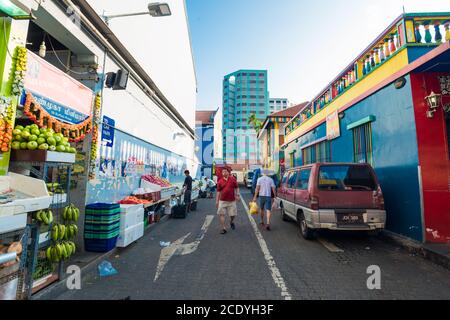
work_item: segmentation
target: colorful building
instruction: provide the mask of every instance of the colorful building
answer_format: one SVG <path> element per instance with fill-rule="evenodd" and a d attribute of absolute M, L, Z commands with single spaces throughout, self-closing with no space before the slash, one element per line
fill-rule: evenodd
<path fill-rule="evenodd" d="M 280 146 L 284 144 L 284 125 L 289 121 L 303 108 L 309 103 L 307 102 L 300 104 L 271 114 L 265 119 L 261 130 L 258 134 L 258 141 L 261 147 L 262 160 L 262 164 L 264 168 L 272 170 L 280 174 L 284 173 L 284 152 L 280 151 Z"/>
<path fill-rule="evenodd" d="M 402 14 L 318 95 L 286 125 L 284 150 L 287 167 L 317 162 L 367 162 L 373 165 L 378 176 L 384 193 L 387 212 L 387 229 L 421 242 L 450 243 L 450 167 L 449 163 L 450 135 L 450 13 Z"/>

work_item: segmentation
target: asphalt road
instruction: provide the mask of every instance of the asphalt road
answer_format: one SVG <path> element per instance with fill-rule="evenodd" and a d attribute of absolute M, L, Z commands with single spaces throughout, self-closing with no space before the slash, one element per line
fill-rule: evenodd
<path fill-rule="evenodd" d="M 238 202 L 237 229 L 221 236 L 214 200 L 201 199 L 198 204 L 198 211 L 191 213 L 186 220 L 170 219 L 158 225 L 136 243 L 121 251 L 118 256 L 111 256 L 109 260 L 118 271 L 117 275 L 101 278 L 95 270 L 82 276 L 82 290 L 70 290 L 61 295 L 56 299 L 123 299 L 128 296 L 131 300 L 146 299 L 173 299 L 177 300 L 202 299 L 222 300 L 235 299 L 399 299 L 450 299 L 450 271 L 420 257 L 412 255 L 378 238 L 352 233 L 322 233 L 317 240 L 307 241 L 300 237 L 295 223 L 282 221 L 279 212 L 274 212 L 271 231 L 264 230 L 247 213 L 243 204 Z M 381 289 L 369 290 L 367 286 L 367 267 L 377 265 L 381 273 Z M 250 195 L 247 189 L 241 188 L 241 193 L 245 202 L 249 203 Z M 170 241 L 172 246 L 162 249 L 159 241 Z"/>

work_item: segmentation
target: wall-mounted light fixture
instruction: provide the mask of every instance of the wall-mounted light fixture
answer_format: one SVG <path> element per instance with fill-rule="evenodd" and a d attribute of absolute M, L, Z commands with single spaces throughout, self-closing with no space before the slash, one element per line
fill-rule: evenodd
<path fill-rule="evenodd" d="M 442 100 L 442 96 L 441 94 L 437 94 L 432 91 L 430 95 L 426 97 L 425 98 L 426 101 L 428 105 L 429 109 L 426 113 L 427 117 L 429 118 L 433 118 L 434 116 L 434 114 L 441 105 Z"/>
<path fill-rule="evenodd" d="M 46 46 L 45 41 L 42 41 L 42 42 L 39 48 L 39 55 L 41 58 L 45 58 L 46 54 Z"/>
<path fill-rule="evenodd" d="M 345 112 L 340 112 L 338 115 L 339 119 L 341 119 L 342 120 L 345 116 Z"/>

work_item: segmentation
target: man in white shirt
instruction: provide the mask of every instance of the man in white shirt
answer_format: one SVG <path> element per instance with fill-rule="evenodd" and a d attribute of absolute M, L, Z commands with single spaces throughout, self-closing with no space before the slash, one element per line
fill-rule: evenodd
<path fill-rule="evenodd" d="M 272 193 L 275 198 L 276 194 L 276 187 L 273 179 L 269 176 L 270 172 L 266 170 L 263 170 L 262 175 L 257 181 L 257 184 L 253 200 L 255 203 L 258 196 L 259 198 L 259 203 L 261 218 L 261 225 L 266 227 L 266 230 L 270 231 L 270 222 L 272 202 Z M 267 214 L 267 224 L 264 223 L 264 215 L 265 211 Z"/>

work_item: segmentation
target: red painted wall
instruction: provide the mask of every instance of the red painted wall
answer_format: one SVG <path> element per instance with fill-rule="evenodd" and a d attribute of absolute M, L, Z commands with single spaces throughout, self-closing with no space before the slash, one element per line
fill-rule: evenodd
<path fill-rule="evenodd" d="M 426 113 L 428 106 L 424 98 L 432 92 L 441 93 L 438 76 L 443 75 L 450 75 L 450 73 L 417 73 L 411 75 L 411 82 L 415 115 L 417 135 L 419 162 L 421 167 L 426 241 L 438 243 L 450 243 L 450 192 L 449 188 L 450 176 L 450 169 L 445 117 L 443 109 L 439 108 L 432 119 L 426 117 Z M 444 102 L 449 103 L 450 97 L 444 97 Z"/>

